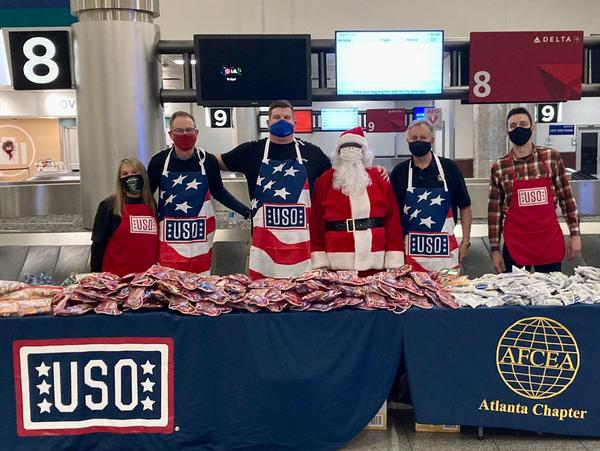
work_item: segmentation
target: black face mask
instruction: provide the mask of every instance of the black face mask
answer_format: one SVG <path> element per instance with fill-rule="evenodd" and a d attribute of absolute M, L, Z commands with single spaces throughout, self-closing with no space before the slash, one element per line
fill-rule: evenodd
<path fill-rule="evenodd" d="M 412 155 L 416 156 L 417 157 L 421 157 L 425 155 L 430 151 L 431 151 L 431 144 L 430 142 L 422 141 L 412 141 L 414 142 L 409 142 L 409 149 Z"/>
<path fill-rule="evenodd" d="M 518 146 L 521 146 L 528 142 L 532 135 L 532 131 L 531 128 L 517 127 L 509 132 L 509 138 L 511 142 Z"/>
<path fill-rule="evenodd" d="M 138 175 L 132 175 L 121 178 L 121 187 L 124 192 L 132 194 L 140 194 L 144 185 L 144 181 L 141 175 L 137 174 Z"/>

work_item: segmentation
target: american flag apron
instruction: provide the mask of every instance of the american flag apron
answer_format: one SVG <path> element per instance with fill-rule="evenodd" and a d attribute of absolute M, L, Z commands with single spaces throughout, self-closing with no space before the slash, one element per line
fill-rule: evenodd
<path fill-rule="evenodd" d="M 433 154 L 444 188 L 413 188 L 412 178 L 413 172 L 411 158 L 408 174 L 408 185 L 402 219 L 403 232 L 405 237 L 405 262 L 411 265 L 414 271 L 438 271 L 442 269 L 459 268 L 458 255 L 459 247 L 454 232 L 455 224 L 445 175 L 438 156 Z"/>
<path fill-rule="evenodd" d="M 278 160 L 268 159 L 270 141 L 267 138 L 252 203 L 253 231 L 249 262 L 249 275 L 253 278 L 269 277 L 282 278 L 295 277 L 311 269 L 309 225 L 308 221 L 311 204 L 307 173 L 302 161 L 298 141 L 295 141 L 296 159 L 286 160 Z"/>
<path fill-rule="evenodd" d="M 181 270 L 204 274 L 210 274 L 213 241 L 216 225 L 207 178 L 204 167 L 204 152 L 198 154 L 200 161 L 200 172 L 178 172 L 168 171 L 169 161 L 174 150 L 172 149 L 166 158 L 160 182 L 158 214 L 159 224 L 159 261 L 161 265 Z"/>

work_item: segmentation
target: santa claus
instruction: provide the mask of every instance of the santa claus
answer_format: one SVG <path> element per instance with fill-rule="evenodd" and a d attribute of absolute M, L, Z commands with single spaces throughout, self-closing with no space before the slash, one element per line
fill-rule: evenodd
<path fill-rule="evenodd" d="M 383 179 L 378 170 L 372 167 L 373 154 L 369 151 L 366 138 L 362 128 L 358 127 L 342 133 L 331 158 L 332 168 L 319 177 L 315 185 L 312 202 L 310 224 L 312 267 L 317 268 L 325 268 L 333 270 L 355 270 L 362 271 L 363 275 L 385 269 L 397 268 L 404 264 L 404 252 L 403 237 L 398 207 L 394 192 L 389 182 Z"/>

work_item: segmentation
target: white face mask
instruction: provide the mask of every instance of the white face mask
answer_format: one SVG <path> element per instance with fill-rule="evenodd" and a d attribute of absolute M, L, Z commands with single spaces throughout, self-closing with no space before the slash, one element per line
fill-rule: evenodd
<path fill-rule="evenodd" d="M 340 158 L 345 161 L 360 161 L 363 157 L 363 151 L 362 147 L 345 147 L 340 150 Z"/>

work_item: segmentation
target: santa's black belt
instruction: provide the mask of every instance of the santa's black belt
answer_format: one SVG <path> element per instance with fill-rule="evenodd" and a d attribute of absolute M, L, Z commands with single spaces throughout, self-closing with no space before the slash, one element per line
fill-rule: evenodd
<path fill-rule="evenodd" d="M 343 221 L 327 221 L 325 224 L 327 231 L 343 231 L 348 232 L 366 230 L 371 228 L 382 227 L 384 226 L 384 218 L 363 218 L 361 219 L 350 219 Z"/>

